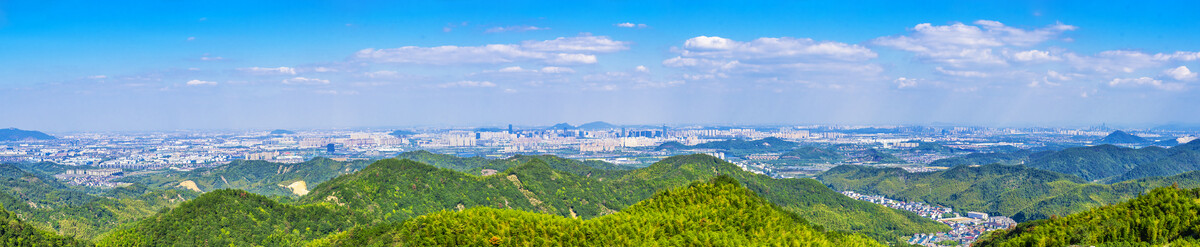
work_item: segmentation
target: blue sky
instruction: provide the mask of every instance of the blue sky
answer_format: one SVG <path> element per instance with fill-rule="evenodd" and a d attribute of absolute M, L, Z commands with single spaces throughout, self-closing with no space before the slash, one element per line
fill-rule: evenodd
<path fill-rule="evenodd" d="M 1200 122 L 1199 72 L 1200 68 L 1200 3 L 1193 1 L 1109 2 L 1105 1 L 879 2 L 794 1 L 776 2 L 657 2 L 637 1 L 521 2 L 517 1 L 339 2 L 156 1 L 146 2 L 48 1 L 0 1 L 0 116 L 0 126 L 57 131 L 427 126 L 532 125 L 602 120 L 622 124 L 914 124 L 941 122 L 998 126 L 1112 124 L 1134 126 Z"/>

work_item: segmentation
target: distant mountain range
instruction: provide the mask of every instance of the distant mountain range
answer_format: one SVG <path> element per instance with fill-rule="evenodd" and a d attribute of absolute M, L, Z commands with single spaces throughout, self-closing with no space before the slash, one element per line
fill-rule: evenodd
<path fill-rule="evenodd" d="M 13 128 L 9 128 L 5 129 L 0 129 L 0 141 L 16 141 L 39 140 L 50 140 L 57 139 L 54 137 L 38 131 L 24 130 Z"/>
<path fill-rule="evenodd" d="M 288 135 L 295 134 L 295 132 L 287 130 L 281 129 L 277 129 L 272 131 L 268 134 L 273 135 Z"/>

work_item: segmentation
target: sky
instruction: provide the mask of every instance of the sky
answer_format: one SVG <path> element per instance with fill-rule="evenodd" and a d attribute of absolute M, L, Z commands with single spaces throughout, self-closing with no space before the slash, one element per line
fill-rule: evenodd
<path fill-rule="evenodd" d="M 0 1 L 0 126 L 50 131 L 123 131 L 199 129 L 349 128 L 405 126 L 476 126 L 578 124 L 599 120 L 617 124 L 914 124 L 947 123 L 988 126 L 1085 126 L 1101 124 L 1135 126 L 1200 123 L 1200 1 L 750 1 L 352 1 Z"/>

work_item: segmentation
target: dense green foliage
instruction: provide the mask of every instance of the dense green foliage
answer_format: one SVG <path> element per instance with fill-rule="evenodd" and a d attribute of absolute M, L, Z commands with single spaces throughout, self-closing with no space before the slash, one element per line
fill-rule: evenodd
<path fill-rule="evenodd" d="M 1019 221 L 1042 219 L 1055 215 L 1064 215 L 1081 211 L 1093 207 L 1120 202 L 1131 198 L 1152 188 L 1170 185 L 1176 183 L 1185 187 L 1200 187 L 1200 170 L 1169 177 L 1159 177 L 1128 181 L 1109 185 L 1087 183 L 1075 176 L 1024 167 L 994 164 L 981 166 L 958 166 L 944 171 L 921 173 L 910 173 L 898 168 L 875 168 L 859 166 L 839 166 L 819 175 L 818 179 L 836 190 L 849 190 L 861 193 L 881 195 L 898 200 L 921 201 L 928 203 L 953 207 L 957 210 L 986 212 L 990 214 L 1009 216 Z"/>
<path fill-rule="evenodd" d="M 7 246 L 87 246 L 88 243 L 71 238 L 61 236 L 55 233 L 41 230 L 24 222 L 13 213 L 7 211 L 0 204 L 0 245 Z"/>
<path fill-rule="evenodd" d="M 929 166 L 946 167 L 952 167 L 962 165 L 980 165 L 993 164 L 1016 165 L 1021 164 L 1028 160 L 1034 153 L 1028 150 L 1018 150 L 1011 152 L 981 153 L 973 153 L 961 156 L 941 159 L 931 162 Z"/>
<path fill-rule="evenodd" d="M 584 221 L 565 217 L 502 209 L 474 208 L 459 212 L 443 211 L 424 216 L 399 224 L 386 224 L 368 229 L 358 229 L 313 242 L 313 246 L 375 246 L 408 245 L 476 246 L 498 245 L 529 246 L 559 245 L 576 246 L 649 246 L 653 245 L 684 246 L 804 245 L 809 246 L 881 246 L 868 238 L 858 235 L 823 232 L 820 228 L 808 224 L 797 215 L 781 210 L 742 186 L 731 177 L 718 177 L 707 183 L 694 183 L 687 187 L 663 191 L 618 213 Z"/>
<path fill-rule="evenodd" d="M 0 129 L 0 141 L 11 141 L 34 140 L 50 140 L 57 139 L 54 137 L 38 131 L 24 130 L 13 128 L 8 128 L 4 129 Z"/>
<path fill-rule="evenodd" d="M 1193 246 L 1200 245 L 1200 189 L 1185 190 L 1168 187 L 1154 189 L 1147 194 L 1120 204 L 1101 207 L 1068 216 L 1022 223 L 1012 229 L 994 232 L 977 242 L 975 246 L 1057 246 L 1080 245 L 1117 246 Z"/>
<path fill-rule="evenodd" d="M 65 236 L 83 239 L 91 239 L 119 225 L 135 221 L 153 214 L 160 209 L 176 204 L 197 195 L 188 191 L 150 189 L 139 185 L 110 189 L 98 195 L 92 195 L 60 183 L 55 178 L 44 175 L 26 172 L 12 165 L 0 164 L 0 203 L 9 211 L 20 215 L 27 223 L 43 229 L 55 231 Z"/>
<path fill-rule="evenodd" d="M 518 155 L 505 159 L 489 159 L 481 157 L 473 157 L 465 158 L 452 155 L 432 153 L 424 150 L 401 153 L 396 159 L 408 159 L 438 167 L 471 174 L 481 175 L 482 170 L 487 169 L 498 171 L 503 171 L 535 159 L 543 161 L 553 169 L 585 177 L 597 176 L 601 178 L 622 174 L 624 170 L 632 169 L 633 167 L 622 166 L 600 161 L 581 161 L 549 155 L 532 156 L 528 155 Z"/>
<path fill-rule="evenodd" d="M 729 175 L 745 183 L 747 187 L 787 210 L 802 215 L 834 230 L 859 231 L 885 241 L 893 241 L 896 236 L 944 230 L 945 226 L 910 213 L 847 198 L 811 179 L 776 179 L 744 171 L 732 164 L 707 155 L 690 155 L 667 158 L 646 168 L 632 170 L 607 170 L 603 176 L 574 174 L 549 167 L 558 158 L 550 156 L 523 156 L 511 160 L 525 162 L 496 175 L 479 177 L 406 160 L 382 160 L 357 173 L 337 178 L 315 188 L 311 194 L 300 199 L 301 203 L 327 201 L 366 211 L 365 215 L 374 215 L 377 222 L 397 221 L 446 209 L 487 206 L 586 218 L 591 218 L 619 211 L 664 189 L 686 185 L 692 181 L 705 180 L 721 174 Z M 442 164 L 463 164 L 477 159 L 443 156 Z"/>
<path fill-rule="evenodd" d="M 1148 140 L 1138 136 L 1127 133 L 1123 131 L 1117 130 L 1102 138 L 1094 142 L 1098 144 L 1134 144 L 1145 143 L 1149 142 Z"/>
<path fill-rule="evenodd" d="M 799 161 L 805 163 L 812 163 L 831 164 L 840 162 L 844 160 L 845 156 L 833 150 L 810 146 L 805 146 L 787 152 L 781 155 L 781 159 L 790 159 Z"/>
<path fill-rule="evenodd" d="M 683 145 L 677 142 L 670 142 L 659 145 L 655 150 L 672 150 L 695 149 L 709 149 L 720 150 L 733 157 L 742 157 L 749 154 L 768 153 L 778 153 L 787 152 L 800 146 L 800 144 L 772 137 L 769 137 L 757 140 L 731 140 L 708 142 L 690 146 Z"/>
<path fill-rule="evenodd" d="M 154 188 L 167 189 L 181 189 L 180 182 L 193 181 L 199 189 L 206 192 L 221 189 L 239 189 L 262 195 L 275 196 L 297 196 L 287 186 L 298 181 L 304 181 L 307 186 L 312 186 L 344 174 L 350 174 L 367 166 L 369 161 L 356 161 L 340 162 L 325 158 L 315 158 L 305 162 L 291 164 L 279 163 L 257 160 L 236 160 L 228 164 L 209 168 L 200 168 L 190 171 L 168 171 L 149 175 L 125 177 L 116 181 L 147 185 Z"/>
<path fill-rule="evenodd" d="M 1169 176 L 1188 171 L 1200 170 L 1200 153 L 1197 149 L 1200 145 L 1200 140 L 1166 149 L 1154 146 L 1138 149 L 1128 148 L 1110 145 L 1102 145 L 1087 147 L 1068 148 L 1059 151 L 1033 155 L 1025 165 L 1030 167 L 1075 175 L 1090 181 L 1114 182 L 1156 176 Z"/>
<path fill-rule="evenodd" d="M 873 148 L 869 148 L 857 154 L 859 155 L 856 157 L 857 161 L 867 163 L 885 163 L 889 164 L 902 163 L 907 163 L 907 162 L 891 154 L 883 152 Z"/>
<path fill-rule="evenodd" d="M 165 210 L 150 218 L 138 222 L 128 227 L 117 230 L 96 242 L 101 246 L 296 246 L 313 239 L 351 228 L 354 224 L 352 212 L 324 203 L 301 206 L 294 206 L 279 203 L 268 198 L 241 190 L 225 189 L 207 193 L 195 199 L 183 203 L 176 208 Z"/>

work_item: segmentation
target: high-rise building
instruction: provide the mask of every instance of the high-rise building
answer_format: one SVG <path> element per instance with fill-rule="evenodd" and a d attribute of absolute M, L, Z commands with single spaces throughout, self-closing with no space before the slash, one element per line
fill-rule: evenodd
<path fill-rule="evenodd" d="M 511 134 L 513 133 L 513 126 L 512 124 L 508 124 L 508 133 Z"/>
<path fill-rule="evenodd" d="M 326 145 L 327 151 L 327 152 L 332 154 L 333 153 L 335 152 L 335 144 L 331 143 Z"/>

